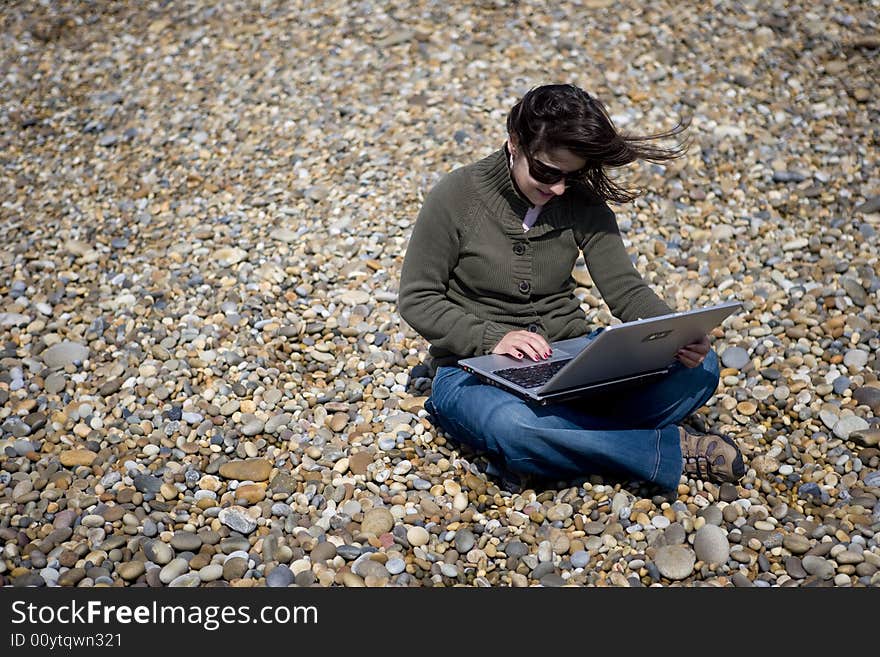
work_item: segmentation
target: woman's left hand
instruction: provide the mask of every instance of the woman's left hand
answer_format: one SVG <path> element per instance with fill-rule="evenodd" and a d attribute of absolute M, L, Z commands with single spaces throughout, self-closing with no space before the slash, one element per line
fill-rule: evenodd
<path fill-rule="evenodd" d="M 680 349 L 676 355 L 677 360 L 687 367 L 692 368 L 701 365 L 709 351 L 710 347 L 708 336 L 703 336 L 700 341 L 685 346 Z"/>

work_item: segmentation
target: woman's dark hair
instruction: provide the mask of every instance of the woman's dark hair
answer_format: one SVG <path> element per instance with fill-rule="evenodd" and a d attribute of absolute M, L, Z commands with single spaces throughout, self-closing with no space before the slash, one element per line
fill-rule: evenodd
<path fill-rule="evenodd" d="M 611 167 L 620 167 L 640 159 L 655 162 L 668 161 L 682 156 L 688 147 L 685 142 L 671 148 L 662 148 L 646 142 L 676 137 L 686 129 L 689 123 L 681 121 L 669 131 L 648 135 L 632 135 L 618 132 L 604 107 L 599 100 L 572 84 L 539 86 L 529 91 L 511 110 L 507 119 L 507 132 L 516 138 L 518 144 L 530 155 L 563 147 L 587 161 L 587 170 L 582 181 L 593 193 L 604 201 L 623 203 L 633 200 L 638 193 L 622 187 L 610 179 L 604 169 Z"/>

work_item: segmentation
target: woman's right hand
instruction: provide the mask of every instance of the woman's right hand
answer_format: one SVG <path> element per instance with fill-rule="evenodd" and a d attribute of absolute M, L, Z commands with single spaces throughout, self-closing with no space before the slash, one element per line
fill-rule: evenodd
<path fill-rule="evenodd" d="M 536 361 L 548 358 L 553 351 L 544 337 L 537 333 L 530 332 L 526 330 L 515 330 L 506 334 L 492 350 L 493 354 L 499 354 L 509 355 L 517 359 L 521 359 L 525 356 L 531 358 Z"/>

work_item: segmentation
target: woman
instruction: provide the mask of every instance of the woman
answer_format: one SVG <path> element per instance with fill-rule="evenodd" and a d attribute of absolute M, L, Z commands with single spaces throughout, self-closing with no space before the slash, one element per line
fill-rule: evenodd
<path fill-rule="evenodd" d="M 426 409 L 449 437 L 486 454 L 502 474 L 551 480 L 574 479 L 598 473 L 624 474 L 675 490 L 683 473 L 719 482 L 736 482 L 744 472 L 741 453 L 730 438 L 687 431 L 677 425 L 708 400 L 718 385 L 719 363 L 707 337 L 680 350 L 675 366 L 659 380 L 615 395 L 539 407 L 479 380 L 456 366 L 459 358 L 492 353 L 538 361 L 550 355 L 549 342 L 584 335 L 589 327 L 573 288 L 572 268 L 582 252 L 593 280 L 614 316 L 625 322 L 672 312 L 633 268 L 607 201 L 626 202 L 635 196 L 609 179 L 605 170 L 643 159 L 662 162 L 682 155 L 682 149 L 661 149 L 648 141 L 678 134 L 682 128 L 646 138 L 618 134 L 600 101 L 573 85 L 547 85 L 530 90 L 512 109 L 507 120 L 508 139 L 502 148 L 484 159 L 449 173 L 429 192 L 415 226 L 402 268 L 399 304 L 400 315 L 430 343 L 430 355 L 436 372 Z"/>

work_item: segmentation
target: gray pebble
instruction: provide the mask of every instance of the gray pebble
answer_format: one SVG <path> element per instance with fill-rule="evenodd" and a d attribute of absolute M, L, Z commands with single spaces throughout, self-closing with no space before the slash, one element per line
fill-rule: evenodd
<path fill-rule="evenodd" d="M 441 572 L 445 577 L 454 578 L 458 578 L 458 569 L 454 564 L 442 563 L 441 562 L 440 567 Z"/>
<path fill-rule="evenodd" d="M 729 503 L 734 501 L 740 497 L 736 485 L 726 482 L 721 484 L 719 496 L 721 501 Z"/>
<path fill-rule="evenodd" d="M 590 553 L 584 550 L 579 550 L 570 555 L 570 561 L 573 568 L 585 568 L 588 564 L 590 560 Z"/>
<path fill-rule="evenodd" d="M 724 564 L 728 559 L 730 552 L 730 548 L 727 536 L 724 530 L 714 524 L 706 524 L 696 532 L 694 540 L 694 548 L 697 559 L 706 563 L 719 564 Z"/>
<path fill-rule="evenodd" d="M 202 546 L 202 541 L 200 537 L 192 532 L 175 532 L 175 533 L 171 540 L 171 546 L 178 551 L 196 551 Z"/>
<path fill-rule="evenodd" d="M 465 554 L 471 550 L 475 544 L 475 538 L 472 532 L 467 529 L 460 529 L 455 532 L 454 544 L 457 551 L 462 554 Z"/>
<path fill-rule="evenodd" d="M 174 557 L 174 552 L 171 546 L 159 540 L 149 541 L 144 543 L 143 548 L 145 556 L 152 562 L 161 566 L 168 564 Z"/>
<path fill-rule="evenodd" d="M 731 580 L 735 587 L 740 588 L 746 588 L 754 586 L 753 582 L 741 571 L 737 571 L 731 576 Z"/>
<path fill-rule="evenodd" d="M 279 565 L 272 569 L 266 578 L 266 583 L 267 587 L 286 587 L 294 582 L 294 575 L 288 566 L 284 565 Z"/>
<path fill-rule="evenodd" d="M 868 422 L 862 418 L 854 415 L 848 415 L 840 418 L 833 427 L 833 431 L 836 436 L 846 441 L 851 433 L 858 431 L 863 431 L 869 428 Z"/>
<path fill-rule="evenodd" d="M 50 347 L 42 352 L 41 357 L 44 363 L 51 368 L 60 368 L 82 362 L 88 358 L 89 350 L 85 345 L 76 342 L 66 341 L 62 341 Z"/>
<path fill-rule="evenodd" d="M 839 376 L 833 381 L 832 385 L 834 393 L 840 395 L 850 388 L 851 382 L 849 378 L 845 376 Z"/>
<path fill-rule="evenodd" d="M 371 559 L 368 554 L 364 554 L 360 559 L 356 560 L 352 566 L 352 572 L 362 577 L 372 576 L 378 579 L 386 578 L 390 575 L 384 565 Z"/>
<path fill-rule="evenodd" d="M 713 504 L 700 510 L 697 515 L 705 519 L 707 524 L 719 526 L 723 523 L 723 515 L 721 510 L 718 506 Z"/>
<path fill-rule="evenodd" d="M 835 573 L 835 569 L 832 563 L 821 557 L 811 555 L 807 555 L 802 558 L 801 563 L 803 568 L 808 574 L 813 575 L 821 579 L 829 579 L 833 577 Z"/>
<path fill-rule="evenodd" d="M 223 568 L 221 564 L 217 563 L 212 563 L 203 567 L 198 571 L 198 575 L 201 581 L 204 582 L 214 581 L 223 577 Z"/>
<path fill-rule="evenodd" d="M 544 587 L 562 587 L 566 585 L 566 580 L 560 575 L 556 573 L 548 573 L 540 578 L 540 584 Z"/>
<path fill-rule="evenodd" d="M 378 445 L 381 450 L 386 451 L 396 448 L 397 439 L 393 437 L 386 437 L 382 438 L 378 441 Z"/>
<path fill-rule="evenodd" d="M 30 441 L 26 440 L 15 440 L 13 444 L 13 448 L 17 456 L 23 456 L 32 451 L 37 451 L 38 447 Z"/>
<path fill-rule="evenodd" d="M 664 530 L 663 535 L 666 545 L 681 545 L 686 541 L 687 535 L 685 530 L 681 523 L 675 522 Z"/>
<path fill-rule="evenodd" d="M 336 552 L 346 560 L 353 560 L 357 558 L 361 555 L 361 548 L 355 546 L 349 545 L 342 545 L 336 547 Z"/>
<path fill-rule="evenodd" d="M 247 515 L 241 507 L 229 507 L 221 510 L 218 517 L 221 523 L 242 534 L 248 534 L 254 531 L 257 526 L 256 520 Z"/>
<path fill-rule="evenodd" d="M 733 346 L 734 347 L 729 347 L 722 352 L 721 359 L 724 367 L 741 370 L 751 361 L 748 353 L 744 348 Z"/>
<path fill-rule="evenodd" d="M 159 492 L 162 485 L 162 480 L 154 475 L 140 474 L 132 477 L 135 488 L 142 493 L 146 493 L 155 494 Z"/>
<path fill-rule="evenodd" d="M 142 522 L 141 529 L 144 536 L 150 538 L 155 537 L 158 533 L 158 529 L 156 524 L 151 518 L 147 518 Z"/>
<path fill-rule="evenodd" d="M 810 539 L 803 535 L 799 534 L 786 534 L 783 539 L 782 543 L 783 547 L 790 551 L 793 555 L 800 555 L 809 551 L 812 545 Z"/>
<path fill-rule="evenodd" d="M 674 545 L 670 546 L 663 546 L 657 549 L 654 561 L 659 571 L 663 577 L 673 580 L 681 580 L 687 578 L 692 574 L 696 560 L 696 554 L 690 548 L 682 545 Z"/>
<path fill-rule="evenodd" d="M 405 561 L 403 559 L 396 557 L 392 557 L 386 562 L 385 567 L 388 572 L 392 575 L 396 575 L 404 572 L 406 565 Z"/>
<path fill-rule="evenodd" d="M 178 577 L 187 572 L 189 568 L 188 562 L 182 558 L 175 558 L 161 569 L 159 577 L 160 581 L 165 584 L 168 584 Z"/>
<path fill-rule="evenodd" d="M 171 588 L 192 588 L 197 587 L 201 584 L 202 580 L 197 572 L 187 572 L 173 579 L 168 585 Z"/>
<path fill-rule="evenodd" d="M 789 556 L 784 559 L 784 563 L 786 571 L 790 576 L 796 579 L 805 579 L 809 574 L 805 571 L 799 558 L 793 556 Z"/>
<path fill-rule="evenodd" d="M 542 562 L 535 567 L 530 575 L 533 579 L 541 580 L 544 576 L 555 572 L 555 565 L 551 562 Z"/>

